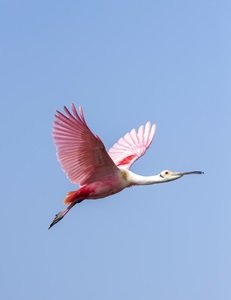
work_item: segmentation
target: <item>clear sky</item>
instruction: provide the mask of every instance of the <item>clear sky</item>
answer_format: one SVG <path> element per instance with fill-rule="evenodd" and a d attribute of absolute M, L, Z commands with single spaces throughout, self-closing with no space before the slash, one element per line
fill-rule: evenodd
<path fill-rule="evenodd" d="M 50 299 L 112 300 L 139 299 L 178 300 L 231 299 L 231 208 L 230 185 L 231 75 L 231 2 L 222 0 L 164 1 L 2 1 L 0 3 L 0 89 L 1 115 L 0 120 L 1 148 L 1 210 L 0 283 L 1 299 L 46 300 Z M 67 192 L 76 188 L 68 181 L 57 162 L 51 134 L 53 118 L 56 109 L 62 110 L 63 105 L 70 106 L 72 102 L 83 106 L 88 124 L 101 138 L 108 149 L 119 137 L 149 120 L 157 123 L 157 132 L 155 140 L 145 156 L 134 165 L 132 171 L 145 175 L 155 174 L 164 169 L 181 170 L 203 170 L 206 174 L 202 176 L 193 176 L 163 185 L 131 188 L 111 197 L 98 201 L 86 201 L 77 206 L 58 224 L 48 231 L 47 227 L 56 213 L 64 207 L 63 200 Z"/>

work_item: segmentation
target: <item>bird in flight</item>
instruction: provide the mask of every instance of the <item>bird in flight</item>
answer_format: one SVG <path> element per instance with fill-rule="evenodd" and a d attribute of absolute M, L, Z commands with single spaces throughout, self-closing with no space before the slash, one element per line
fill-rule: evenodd
<path fill-rule="evenodd" d="M 154 137 L 156 129 L 156 125 L 149 122 L 140 126 L 138 130 L 133 129 L 116 142 L 108 152 L 103 143 L 99 137 L 92 132 L 86 123 L 82 108 L 80 107 L 78 112 L 74 104 L 72 104 L 72 113 L 68 108 L 64 106 L 64 113 L 57 111 L 55 117 L 53 128 L 53 136 L 56 147 L 58 161 L 59 161 L 67 176 L 72 183 L 79 184 L 79 188 L 68 193 L 64 201 L 67 206 L 67 208 L 59 212 L 55 217 L 49 227 L 49 229 L 63 218 L 74 205 L 81 202 L 86 199 L 99 199 L 119 192 L 125 188 L 137 185 L 146 185 L 169 182 L 180 178 L 185 175 L 194 174 L 204 174 L 200 171 L 176 172 L 165 170 L 156 175 L 148 176 L 142 176 L 130 171 L 130 168 L 137 159 L 144 155 L 146 151 L 149 147 Z"/>

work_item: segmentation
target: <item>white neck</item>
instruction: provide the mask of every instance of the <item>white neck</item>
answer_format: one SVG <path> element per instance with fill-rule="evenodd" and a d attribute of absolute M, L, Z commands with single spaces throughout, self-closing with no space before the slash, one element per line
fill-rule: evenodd
<path fill-rule="evenodd" d="M 164 178 L 159 175 L 148 176 L 144 176 L 136 174 L 130 171 L 128 171 L 127 178 L 130 184 L 133 185 L 149 185 L 158 183 L 162 183 L 170 180 Z"/>

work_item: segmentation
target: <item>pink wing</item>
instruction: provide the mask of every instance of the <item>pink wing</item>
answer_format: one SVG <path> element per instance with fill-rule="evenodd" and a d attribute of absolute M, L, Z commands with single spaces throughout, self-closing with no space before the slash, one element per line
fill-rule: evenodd
<path fill-rule="evenodd" d="M 73 103 L 72 106 L 72 114 L 65 106 L 64 108 L 66 115 L 58 111 L 56 112 L 53 128 L 53 135 L 56 146 L 58 159 L 60 163 L 71 182 L 80 184 L 81 185 L 89 183 L 93 180 L 101 179 L 116 172 L 117 168 L 105 149 L 104 145 L 98 136 L 95 136 L 88 127 L 85 120 L 83 112 L 80 107 L 79 115 Z"/>
<path fill-rule="evenodd" d="M 134 162 L 140 157 L 144 154 L 149 147 L 153 139 L 156 128 L 156 124 L 152 125 L 148 121 L 145 126 L 140 126 L 138 130 L 132 129 L 130 133 L 127 133 L 124 137 L 120 138 L 118 142 L 109 150 L 109 154 L 117 166 L 129 169 Z"/>

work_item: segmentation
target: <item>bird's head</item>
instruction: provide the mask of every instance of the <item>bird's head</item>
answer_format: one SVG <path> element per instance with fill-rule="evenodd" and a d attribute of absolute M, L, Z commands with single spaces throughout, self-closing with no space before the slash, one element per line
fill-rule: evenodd
<path fill-rule="evenodd" d="M 197 174 L 204 174 L 204 172 L 200 171 L 196 171 L 180 172 L 176 172 L 168 170 L 165 170 L 161 171 L 159 175 L 162 180 L 162 181 L 166 181 L 166 182 L 178 179 L 184 176 L 184 175 Z"/>

